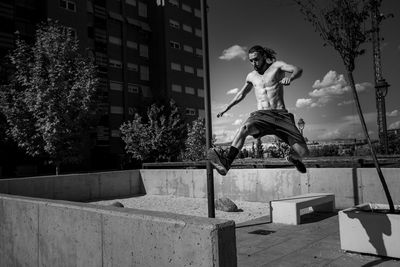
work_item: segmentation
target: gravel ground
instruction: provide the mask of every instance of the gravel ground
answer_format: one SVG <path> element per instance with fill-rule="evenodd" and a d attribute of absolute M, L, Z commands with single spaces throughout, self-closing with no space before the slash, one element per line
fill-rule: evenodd
<path fill-rule="evenodd" d="M 92 202 L 92 204 L 105 205 L 110 205 L 117 201 L 123 204 L 125 208 L 129 208 L 149 210 L 170 212 L 179 214 L 208 217 L 208 203 L 206 198 L 194 198 L 154 195 L 146 195 L 122 199 Z M 269 203 L 234 201 L 238 208 L 239 209 L 244 210 L 239 212 L 225 212 L 217 210 L 215 214 L 217 219 L 221 219 L 234 220 L 236 224 L 252 220 L 264 216 L 269 215 Z"/>

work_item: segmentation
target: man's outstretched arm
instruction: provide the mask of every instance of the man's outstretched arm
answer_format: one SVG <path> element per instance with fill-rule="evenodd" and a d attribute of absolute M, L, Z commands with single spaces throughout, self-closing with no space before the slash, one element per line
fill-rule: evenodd
<path fill-rule="evenodd" d="M 231 101 L 225 108 L 225 109 L 217 114 L 217 117 L 221 117 L 226 112 L 235 105 L 244 99 L 246 95 L 250 92 L 253 87 L 252 83 L 248 82 L 246 82 L 246 83 L 242 88 L 235 96 Z"/>

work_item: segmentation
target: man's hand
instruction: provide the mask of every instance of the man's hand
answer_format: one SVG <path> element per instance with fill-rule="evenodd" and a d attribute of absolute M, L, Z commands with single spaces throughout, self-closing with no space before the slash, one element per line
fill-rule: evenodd
<path fill-rule="evenodd" d="M 217 118 L 219 118 L 223 116 L 223 114 L 227 111 L 225 110 L 223 111 L 222 111 L 217 114 Z"/>
<path fill-rule="evenodd" d="M 289 85 L 291 81 L 291 78 L 287 77 L 283 78 L 280 82 L 280 84 L 285 85 Z"/>

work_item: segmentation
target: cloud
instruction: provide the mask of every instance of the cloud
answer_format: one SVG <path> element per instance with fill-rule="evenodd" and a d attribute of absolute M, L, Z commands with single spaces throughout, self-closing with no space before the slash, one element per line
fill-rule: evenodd
<path fill-rule="evenodd" d="M 310 106 L 312 103 L 313 102 L 312 99 L 308 98 L 309 99 L 300 98 L 302 99 L 297 99 L 296 103 L 296 107 L 299 108 Z"/>
<path fill-rule="evenodd" d="M 399 111 L 398 110 L 394 110 L 391 112 L 387 112 L 386 116 L 387 115 L 389 117 L 397 117 L 399 115 Z"/>
<path fill-rule="evenodd" d="M 228 130 L 224 128 L 215 128 L 213 129 L 213 133 L 216 137 L 216 139 L 217 143 L 221 143 L 230 142 L 232 141 L 236 133 L 236 130 Z"/>
<path fill-rule="evenodd" d="M 351 87 L 347 83 L 345 79 L 343 74 L 338 74 L 336 71 L 330 70 L 325 75 L 322 80 L 316 80 L 312 86 L 314 90 L 308 93 L 311 98 L 305 99 L 298 99 L 296 103 L 296 107 L 323 107 L 328 103 L 334 100 L 340 100 L 341 98 L 348 97 L 348 93 L 351 91 Z M 356 88 L 357 92 L 362 92 L 368 89 L 373 87 L 371 83 L 365 82 L 364 83 L 356 84 Z M 342 100 L 338 105 L 343 105 L 352 103 L 351 100 Z"/>
<path fill-rule="evenodd" d="M 237 58 L 241 58 L 242 60 L 246 60 L 247 56 L 247 51 L 246 53 L 247 48 L 238 45 L 234 45 L 224 50 L 219 58 L 219 59 L 224 60 L 231 60 Z"/>
<path fill-rule="evenodd" d="M 400 121 L 396 121 L 398 122 L 395 122 L 391 124 L 390 123 L 389 129 L 399 129 L 400 127 Z"/>
<path fill-rule="evenodd" d="M 227 95 L 232 94 L 238 94 L 236 93 L 240 90 L 237 88 L 233 88 L 235 89 L 227 90 L 229 91 L 225 94 L 229 94 Z"/>
<path fill-rule="evenodd" d="M 338 106 L 348 105 L 354 103 L 354 100 L 345 100 L 339 103 L 338 102 Z"/>
<path fill-rule="evenodd" d="M 232 124 L 232 125 L 237 126 L 242 124 L 243 120 L 241 119 L 236 119 Z"/>

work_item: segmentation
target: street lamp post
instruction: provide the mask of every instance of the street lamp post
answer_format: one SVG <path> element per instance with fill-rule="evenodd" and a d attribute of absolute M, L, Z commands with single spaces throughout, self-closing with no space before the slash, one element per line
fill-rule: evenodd
<path fill-rule="evenodd" d="M 299 128 L 302 135 L 303 135 L 303 130 L 305 126 L 305 123 L 303 119 L 301 118 L 300 118 L 297 124 L 298 124 L 298 128 Z"/>
<path fill-rule="evenodd" d="M 212 144 L 212 130 L 211 107 L 210 82 L 209 67 L 209 55 L 208 36 L 207 13 L 207 0 L 201 0 L 202 27 L 203 41 L 202 43 L 203 47 L 203 62 L 204 78 L 205 108 L 206 130 L 206 147 L 207 151 L 211 148 Z M 208 218 L 215 218 L 215 205 L 214 200 L 215 196 L 214 191 L 214 180 L 213 171 L 211 163 L 207 160 L 206 166 L 207 180 L 207 188 L 208 210 Z"/>

